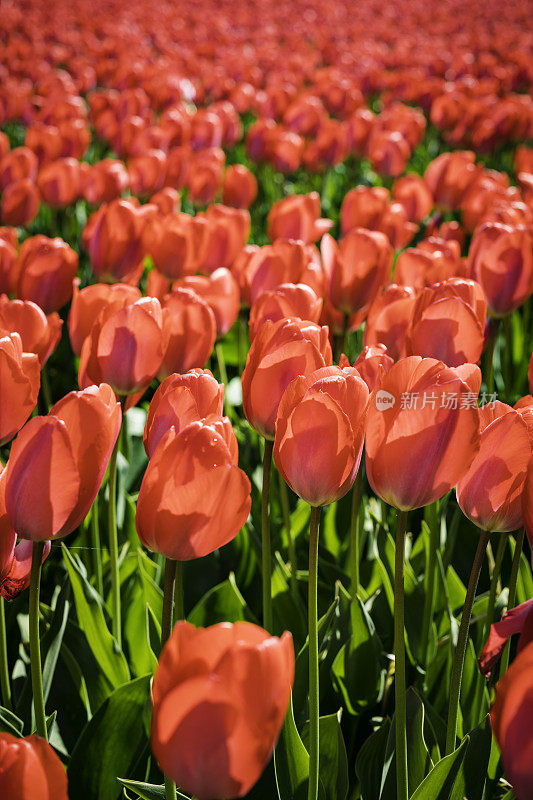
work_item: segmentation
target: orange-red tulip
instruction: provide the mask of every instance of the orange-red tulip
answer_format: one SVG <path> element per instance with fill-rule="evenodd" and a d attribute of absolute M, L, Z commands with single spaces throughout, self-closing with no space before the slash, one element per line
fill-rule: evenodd
<path fill-rule="evenodd" d="M 14 529 L 21 538 L 40 541 L 64 537 L 77 528 L 88 514 L 103 479 L 109 459 L 120 429 L 121 421 L 120 407 L 109 385 L 103 384 L 68 394 L 56 403 L 47 417 L 35 417 L 26 424 L 13 443 L 8 463 L 2 477 L 5 482 L 5 498 L 7 514 Z"/>
<path fill-rule="evenodd" d="M 138 155 L 128 161 L 128 167 L 129 183 L 132 194 L 145 197 L 159 190 L 163 185 L 165 177 L 166 165 L 166 157 L 164 151 L 157 149 L 149 149 L 141 155 Z"/>
<path fill-rule="evenodd" d="M 307 375 L 322 367 L 332 365 L 332 354 L 328 336 L 328 329 L 311 322 L 294 319 L 283 319 L 276 322 L 266 321 L 255 337 L 250 348 L 242 378 L 243 402 L 244 412 L 249 422 L 255 430 L 267 439 L 274 439 L 276 417 L 281 398 L 288 384 L 299 375 Z"/>
<path fill-rule="evenodd" d="M 173 290 L 179 287 L 192 290 L 207 302 L 214 314 L 217 328 L 217 336 L 222 337 L 231 329 L 238 315 L 240 306 L 240 291 L 237 282 L 230 271 L 224 267 L 220 267 L 208 276 L 197 275 L 185 277 L 173 284 Z"/>
<path fill-rule="evenodd" d="M 524 303 L 533 292 L 533 234 L 526 228 L 509 226 L 498 223 L 485 223 L 478 228 L 473 237 L 469 252 L 469 263 L 472 277 L 480 283 L 486 295 L 491 316 L 500 317 L 507 315 Z"/>
<path fill-rule="evenodd" d="M 174 280 L 195 272 L 197 264 L 200 232 L 199 227 L 194 218 L 184 213 L 175 213 L 164 217 L 155 219 L 146 227 L 144 239 L 146 251 L 150 256 L 157 271 L 170 280 Z"/>
<path fill-rule="evenodd" d="M 165 186 L 157 192 L 151 196 L 150 201 L 151 204 L 156 206 L 160 214 L 164 216 L 171 214 L 178 213 L 180 209 L 180 196 L 177 190 L 169 186 Z"/>
<path fill-rule="evenodd" d="M 219 203 L 208 208 L 206 212 L 197 215 L 194 221 L 199 222 L 196 267 L 199 272 L 209 274 L 219 267 L 230 268 L 237 256 L 245 245 L 249 235 L 251 222 L 249 212 L 243 209 L 230 208 Z"/>
<path fill-rule="evenodd" d="M 153 709 L 151 739 L 152 750 L 162 770 L 183 789 L 200 800 L 227 799 L 246 795 L 259 778 L 273 751 L 287 710 L 294 676 L 294 652 L 291 633 L 285 632 L 280 639 L 249 623 L 222 623 L 203 629 L 180 620 L 176 625 L 162 653 L 154 678 L 152 694 Z"/>
<path fill-rule="evenodd" d="M 392 190 L 392 195 L 394 200 L 402 204 L 409 220 L 419 223 L 428 217 L 433 207 L 433 198 L 422 177 L 414 173 L 410 173 L 395 180 Z"/>
<path fill-rule="evenodd" d="M 455 239 L 447 242 L 434 237 L 430 237 L 412 248 L 408 248 L 399 255 L 395 266 L 394 277 L 395 281 L 401 285 L 419 288 L 457 277 L 463 277 L 465 273 L 465 268 L 460 255 L 460 245 Z"/>
<path fill-rule="evenodd" d="M 395 360 L 406 356 L 406 334 L 411 318 L 416 298 L 415 290 L 408 286 L 401 286 L 391 283 L 382 294 L 378 296 L 370 308 L 368 314 L 364 334 L 364 346 L 384 344 L 390 356 Z"/>
<path fill-rule="evenodd" d="M 62 158 L 48 164 L 40 170 L 37 180 L 37 185 L 45 203 L 54 208 L 64 208 L 77 200 L 81 192 L 82 178 L 79 162 L 74 158 Z"/>
<path fill-rule="evenodd" d="M 489 531 L 507 532 L 515 530 L 523 525 L 522 500 L 528 466 L 532 456 L 532 448 L 527 423 L 519 412 L 502 402 L 488 403 L 479 409 L 480 431 L 480 447 L 468 470 L 457 484 L 457 499 L 463 513 L 481 529 Z"/>
<path fill-rule="evenodd" d="M 437 358 L 452 368 L 468 362 L 478 363 L 483 349 L 487 309 L 485 297 L 482 288 L 474 281 L 459 278 L 449 280 L 424 289 L 418 297 L 413 309 L 406 340 L 408 354 Z"/>
<path fill-rule="evenodd" d="M 156 447 L 143 478 L 137 504 L 136 525 L 141 542 L 150 550 L 181 561 L 203 557 L 233 540 L 246 521 L 251 507 L 250 483 L 244 472 L 237 465 L 238 456 L 235 435 L 228 418 L 209 417 L 203 420 L 190 423 L 178 433 L 174 427 L 170 429 Z"/>
<path fill-rule="evenodd" d="M 495 738 L 499 746 L 506 775 L 511 784 L 517 800 L 528 800 L 533 794 L 533 781 L 531 735 L 531 720 L 533 713 L 533 686 L 532 682 L 533 668 L 533 642 L 530 642 L 520 653 L 497 685 L 494 704 L 490 712 L 491 727 Z"/>
<path fill-rule="evenodd" d="M 38 356 L 41 367 L 44 365 L 57 346 L 61 337 L 62 320 L 56 312 L 46 316 L 40 307 L 31 301 L 9 300 L 6 295 L 0 295 L 0 331 L 11 332 L 16 332 L 20 335 L 23 351 L 27 353 L 33 353 Z"/>
<path fill-rule="evenodd" d="M 38 163 L 36 155 L 27 147 L 21 146 L 7 152 L 0 161 L 0 189 L 4 190 L 10 184 L 26 179 L 28 179 L 34 182 L 37 174 Z"/>
<path fill-rule="evenodd" d="M 279 403 L 275 429 L 274 455 L 275 463 L 284 479 L 297 495 L 313 506 L 320 506 L 331 503 L 343 496 L 352 486 L 359 467 L 363 445 L 365 417 L 369 394 L 367 386 L 354 368 L 330 366 L 320 369 L 305 376 L 300 375 L 288 385 Z"/>
<path fill-rule="evenodd" d="M 370 401 L 366 429 L 366 463 L 368 479 L 373 490 L 390 505 L 402 510 L 417 508 L 434 502 L 453 488 L 468 470 L 479 447 L 479 423 L 475 391 L 462 379 L 466 371 L 450 368 L 435 359 L 413 356 L 399 360 L 377 383 Z"/>
<path fill-rule="evenodd" d="M 322 239 L 321 247 L 322 259 L 328 282 L 328 293 L 333 306 L 348 316 L 360 312 L 364 315 L 380 290 L 388 281 L 392 264 L 393 252 L 387 237 L 381 233 L 360 228 L 350 231 L 337 245 L 334 239 L 328 234 Z"/>
<path fill-rule="evenodd" d="M 323 292 L 316 289 L 323 280 L 322 268 L 310 258 L 309 249 L 299 242 L 280 240 L 273 244 L 260 247 L 253 250 L 250 246 L 242 256 L 242 264 L 237 264 L 242 296 L 246 303 L 253 304 L 262 293 L 273 290 L 283 284 L 290 283 L 304 283 L 312 286 L 318 296 Z"/>
<path fill-rule="evenodd" d="M 236 164 L 228 167 L 224 175 L 223 194 L 223 200 L 224 204 L 235 208 L 248 209 L 252 204 L 256 198 L 258 189 L 257 180 L 254 175 L 248 168 L 241 164 Z"/>
<path fill-rule="evenodd" d="M 4 225 L 25 226 L 31 223 L 38 214 L 40 202 L 40 195 L 37 187 L 28 177 L 9 184 L 2 193 L 0 216 Z"/>
<path fill-rule="evenodd" d="M 13 800 L 31 800 L 38 798 L 42 800 L 68 800 L 66 771 L 52 747 L 42 738 L 36 735 L 19 738 L 3 731 L 0 735 L 0 791 L 3 797 Z"/>
<path fill-rule="evenodd" d="M 118 283 L 109 285 L 100 283 L 90 285 L 81 290 L 79 289 L 80 279 L 75 279 L 73 289 L 72 301 L 69 313 L 68 322 L 69 335 L 73 351 L 78 357 L 81 353 L 82 346 L 103 307 L 116 311 L 141 299 L 141 293 L 138 288 L 126 284 Z"/>
<path fill-rule="evenodd" d="M 376 229 L 382 216 L 385 212 L 389 199 L 389 191 L 383 187 L 371 187 L 359 186 L 346 193 L 341 208 L 341 231 L 344 235 L 354 228 Z"/>
<path fill-rule="evenodd" d="M 94 383 L 109 383 L 118 395 L 130 395 L 146 389 L 161 367 L 168 343 L 168 333 L 166 323 L 167 312 L 163 310 L 157 299 L 146 297 L 115 310 L 112 305 L 102 309 L 83 344 L 81 352 L 78 377 L 79 385 L 83 388 Z"/>
<path fill-rule="evenodd" d="M 367 154 L 374 170 L 381 176 L 390 176 L 395 177 L 404 172 L 411 153 L 411 147 L 400 131 L 396 130 L 378 130 L 376 127 L 370 134 L 367 146 Z"/>
<path fill-rule="evenodd" d="M 129 185 L 129 177 L 128 172 L 122 161 L 116 159 L 106 158 L 90 166 L 89 170 L 85 171 L 82 176 L 82 195 L 91 205 L 99 205 L 103 203 L 109 203 L 122 195 Z"/>
<path fill-rule="evenodd" d="M 18 333 L 12 332 L 0 337 L 0 396 L 2 400 L 0 408 L 0 445 L 10 441 L 17 432 L 24 424 L 35 407 L 38 397 L 40 385 L 40 365 L 36 354 L 23 352 L 21 338 Z"/>
<path fill-rule="evenodd" d="M 326 219 L 320 218 L 320 197 L 317 191 L 306 195 L 294 195 L 281 199 L 272 205 L 267 218 L 267 233 L 271 241 L 283 239 L 299 240 L 306 244 L 312 243 L 316 241 L 333 226 L 333 221 Z"/>
<path fill-rule="evenodd" d="M 424 179 L 438 207 L 446 209 L 453 209 L 458 208 L 466 191 L 482 169 L 481 165 L 475 165 L 475 154 L 470 151 L 458 151 L 450 153 L 443 153 L 433 160 L 426 169 Z"/>
<path fill-rule="evenodd" d="M 479 659 L 480 670 L 485 677 L 489 677 L 493 667 L 501 655 L 509 638 L 516 633 L 520 633 L 517 648 L 517 654 L 533 640 L 533 598 L 505 612 L 500 621 L 491 625 L 490 632 Z"/>
<path fill-rule="evenodd" d="M 16 246 L 18 242 L 13 243 L 7 239 L 0 237 L 0 292 L 7 294 L 14 294 L 16 289 L 16 284 L 18 276 L 18 262 Z"/>
<path fill-rule="evenodd" d="M 78 257 L 76 252 L 59 237 L 51 238 L 41 235 L 27 238 L 21 246 L 19 256 L 19 273 L 17 285 L 17 295 L 20 299 L 32 301 L 41 307 L 45 314 L 57 311 L 69 301 L 72 295 L 73 280 L 76 275 L 78 264 Z"/>
<path fill-rule="evenodd" d="M 89 218 L 82 235 L 83 248 L 88 252 L 93 271 L 98 278 L 107 282 L 137 280 L 140 275 L 140 266 L 145 254 L 143 234 L 146 223 L 157 210 L 151 205 L 138 206 L 131 200 L 116 200 L 103 205 Z"/>
<path fill-rule="evenodd" d="M 218 383 L 210 371 L 196 368 L 185 373 L 171 375 L 162 382 L 154 394 L 149 406 L 143 438 L 144 446 L 148 456 L 152 456 L 158 443 L 170 428 L 174 427 L 177 433 L 191 422 L 207 418 L 212 415 L 222 416 L 224 393 L 224 385 Z"/>
<path fill-rule="evenodd" d="M 322 310 L 323 302 L 311 287 L 305 284 L 298 284 L 288 283 L 282 284 L 273 290 L 262 293 L 251 306 L 249 321 L 249 333 L 251 342 L 258 331 L 267 320 L 274 322 L 290 317 L 318 323 Z"/>
<path fill-rule="evenodd" d="M 216 340 L 217 329 L 215 316 L 209 304 L 191 289 L 177 288 L 165 297 L 162 304 L 167 316 L 165 327 L 167 338 L 163 360 L 158 368 L 157 376 L 162 380 L 173 373 L 182 373 L 196 367 L 203 367 L 210 356 Z"/>
<path fill-rule="evenodd" d="M 371 393 L 379 376 L 383 373 L 388 372 L 395 362 L 388 353 L 386 345 L 378 344 L 377 345 L 365 346 L 355 361 L 353 366 L 367 385 Z"/>

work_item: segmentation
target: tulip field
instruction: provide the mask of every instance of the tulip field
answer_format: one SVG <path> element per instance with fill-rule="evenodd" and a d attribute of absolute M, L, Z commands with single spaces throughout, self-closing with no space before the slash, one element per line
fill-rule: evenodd
<path fill-rule="evenodd" d="M 0 7 L 0 800 L 533 800 L 533 6 L 527 1 L 329 0 L 2 0 Z"/>

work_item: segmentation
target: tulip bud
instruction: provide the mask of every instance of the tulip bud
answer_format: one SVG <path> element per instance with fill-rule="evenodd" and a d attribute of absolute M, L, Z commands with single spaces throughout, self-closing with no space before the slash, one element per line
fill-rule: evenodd
<path fill-rule="evenodd" d="M 40 200 L 40 194 L 34 182 L 27 178 L 10 183 L 4 190 L 2 194 L 0 217 L 4 225 L 23 226 L 29 225 L 35 218 L 39 210 Z"/>
<path fill-rule="evenodd" d="M 240 305 L 240 293 L 238 284 L 232 274 L 228 269 L 222 267 L 212 272 L 209 277 L 198 275 L 185 277 L 173 283 L 173 290 L 178 288 L 189 289 L 193 291 L 207 302 L 214 314 L 217 328 L 217 337 L 222 337 L 230 330 L 238 316 Z"/>
<path fill-rule="evenodd" d="M 257 180 L 254 175 L 248 168 L 241 164 L 236 164 L 228 167 L 224 175 L 223 194 L 223 201 L 226 206 L 242 209 L 248 209 L 252 204 L 256 198 L 258 189 Z"/>
<path fill-rule="evenodd" d="M 0 295 L 0 329 L 9 332 L 17 332 L 20 336 L 24 353 L 33 353 L 38 356 L 41 367 L 44 365 L 57 346 L 61 337 L 62 321 L 56 312 L 46 316 L 38 305 L 30 301 L 10 300 L 4 295 Z"/>
<path fill-rule="evenodd" d="M 42 235 L 38 235 L 27 239 L 21 245 L 19 257 L 20 272 L 19 273 L 17 294 L 20 299 L 34 302 L 41 307 L 45 314 L 49 314 L 62 308 L 71 298 L 73 281 L 78 267 L 78 258 L 77 253 L 58 237 L 52 239 Z"/>
<path fill-rule="evenodd" d="M 315 242 L 333 226 L 333 221 L 326 219 L 320 219 L 320 198 L 318 192 L 313 192 L 307 195 L 294 195 L 278 201 L 272 205 L 267 218 L 267 234 L 271 240 L 284 239 L 299 240 L 306 244 Z"/>
<path fill-rule="evenodd" d="M 249 327 L 250 341 L 252 341 L 259 330 L 267 320 L 274 322 L 290 317 L 317 323 L 320 319 L 323 303 L 322 299 L 318 298 L 314 290 L 307 284 L 283 284 L 272 290 L 261 294 L 253 304 L 250 310 Z"/>
<path fill-rule="evenodd" d="M 98 316 L 99 312 L 104 308 L 110 309 L 114 312 L 141 299 L 141 293 L 138 288 L 126 284 L 118 283 L 109 285 L 100 283 L 90 285 L 81 290 L 79 289 L 80 279 L 75 279 L 73 287 L 73 295 L 68 320 L 69 335 L 73 351 L 78 357 L 81 353 L 82 346 Z"/>

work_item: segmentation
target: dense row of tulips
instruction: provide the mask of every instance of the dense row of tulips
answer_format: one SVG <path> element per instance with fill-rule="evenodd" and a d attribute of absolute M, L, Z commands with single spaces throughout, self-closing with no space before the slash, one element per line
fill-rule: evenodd
<path fill-rule="evenodd" d="M 532 796 L 533 526 L 533 75 L 527 2 L 511 2 L 504 17 L 494 0 L 447 0 L 430 10 L 421 0 L 369 1 L 354 9 L 341 2 L 286 0 L 282 3 L 60 2 L 7 3 L 0 16 L 0 689 L 0 795 L 7 800 L 227 799 L 272 800 L 527 800 Z"/>

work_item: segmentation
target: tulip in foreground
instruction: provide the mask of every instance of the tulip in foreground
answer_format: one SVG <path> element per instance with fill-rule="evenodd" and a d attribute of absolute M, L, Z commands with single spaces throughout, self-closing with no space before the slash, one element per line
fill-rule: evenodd
<path fill-rule="evenodd" d="M 42 738 L 36 735 L 18 738 L 8 733 L 0 732 L 0 795 L 7 800 L 61 800 L 68 800 L 66 771 L 52 747 Z"/>
<path fill-rule="evenodd" d="M 291 634 L 286 631 L 280 639 L 249 623 L 223 623 L 203 629 L 182 621 L 177 623 L 162 652 L 154 678 L 152 697 L 153 711 L 151 739 L 152 750 L 161 768 L 180 788 L 201 800 L 227 800 L 245 795 L 257 781 L 271 756 L 283 722 L 289 701 L 294 674 L 294 653 Z"/>

